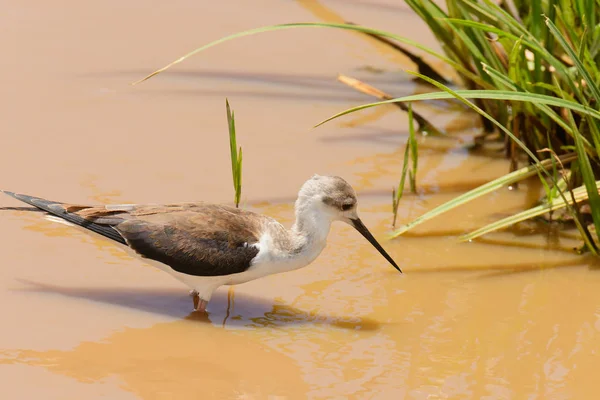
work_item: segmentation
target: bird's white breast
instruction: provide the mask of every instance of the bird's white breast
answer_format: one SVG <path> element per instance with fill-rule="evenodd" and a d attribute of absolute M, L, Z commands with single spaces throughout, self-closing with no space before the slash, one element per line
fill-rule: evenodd
<path fill-rule="evenodd" d="M 299 251 L 290 253 L 288 249 L 279 247 L 270 232 L 265 232 L 260 238 L 259 243 L 254 245 L 260 250 L 252 261 L 250 267 L 247 271 L 237 274 L 231 276 L 231 284 L 237 284 L 260 278 L 269 275 L 290 271 L 304 267 L 311 263 L 321 252 L 325 246 L 326 242 L 322 242 L 308 241 Z"/>

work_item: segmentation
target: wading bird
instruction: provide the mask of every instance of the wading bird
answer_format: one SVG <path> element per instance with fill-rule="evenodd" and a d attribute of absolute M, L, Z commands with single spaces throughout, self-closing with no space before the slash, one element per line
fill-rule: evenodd
<path fill-rule="evenodd" d="M 6 194 L 74 224 L 104 236 L 130 248 L 146 261 L 167 272 L 192 288 L 191 294 L 196 311 L 205 312 L 206 306 L 215 290 L 220 286 L 239 284 L 269 275 L 298 269 L 311 263 L 324 250 L 331 223 L 336 220 L 348 223 L 361 233 L 397 270 L 402 272 L 398 266 L 379 244 L 358 217 L 356 192 L 348 183 L 340 177 L 315 175 L 302 185 L 295 204 L 296 220 L 291 229 L 287 229 L 274 219 L 260 214 L 223 205 L 200 202 L 162 205 L 151 204 L 105 205 L 96 206 L 67 204 L 15 193 L 2 191 Z"/>

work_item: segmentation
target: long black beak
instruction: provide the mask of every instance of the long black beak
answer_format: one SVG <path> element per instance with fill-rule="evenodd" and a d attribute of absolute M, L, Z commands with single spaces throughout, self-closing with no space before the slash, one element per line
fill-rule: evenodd
<path fill-rule="evenodd" d="M 350 220 L 355 228 L 359 232 L 379 251 L 394 267 L 396 269 L 401 273 L 403 273 L 399 267 L 395 262 L 376 240 L 367 228 L 359 218 L 354 219 L 350 219 Z"/>

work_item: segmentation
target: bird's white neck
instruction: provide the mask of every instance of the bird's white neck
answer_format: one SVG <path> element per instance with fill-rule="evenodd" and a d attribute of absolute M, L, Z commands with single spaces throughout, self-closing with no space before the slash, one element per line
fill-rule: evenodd
<path fill-rule="evenodd" d="M 236 282 L 239 283 L 260 277 L 298 269 L 308 265 L 317 258 L 325 246 L 332 219 L 323 209 L 318 202 L 300 198 L 296 203 L 296 220 L 291 229 L 287 230 L 279 224 L 274 225 L 262 235 L 258 244 L 259 252 L 252 262 L 252 267 Z"/>
<path fill-rule="evenodd" d="M 330 227 L 332 222 L 329 216 L 322 209 L 319 205 L 314 202 L 305 203 L 298 201 L 296 204 L 296 220 L 291 229 L 291 233 L 300 236 L 302 236 L 313 242 L 325 242 L 329 233 Z"/>
<path fill-rule="evenodd" d="M 259 245 L 261 250 L 253 262 L 256 266 L 255 271 L 260 276 L 294 270 L 306 266 L 316 259 L 325 246 L 331 223 L 331 217 L 321 208 L 319 203 L 305 200 L 296 202 L 296 220 L 291 229 L 287 230 L 281 230 L 277 229 L 266 233 L 261 237 Z"/>
<path fill-rule="evenodd" d="M 299 199 L 296 203 L 296 221 L 289 232 L 292 244 L 292 254 L 296 254 L 296 258 L 305 265 L 313 261 L 321 252 L 325 247 L 331 224 L 331 219 L 320 206 L 320 201 L 306 200 Z"/>

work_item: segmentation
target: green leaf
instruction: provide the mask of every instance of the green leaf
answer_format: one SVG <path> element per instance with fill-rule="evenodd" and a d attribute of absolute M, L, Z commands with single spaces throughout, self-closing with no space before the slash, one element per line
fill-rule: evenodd
<path fill-rule="evenodd" d="M 596 232 L 600 232 L 600 197 L 589 158 L 583 144 L 582 135 L 576 133 L 575 140 L 576 150 L 579 158 L 577 159 L 588 196 L 593 220 L 596 228 Z M 574 130 L 578 130 L 576 126 L 571 112 L 568 112 L 569 120 Z"/>
<path fill-rule="evenodd" d="M 575 81 L 573 81 L 570 71 L 563 62 L 553 55 L 548 49 L 541 45 L 537 39 L 529 32 L 525 30 L 524 32 L 519 32 L 523 35 L 521 37 L 522 43 L 538 56 L 542 57 L 544 61 L 551 65 L 555 69 L 555 73 L 563 78 L 579 99 L 585 99 L 581 97 L 581 93 Z M 506 36 L 516 41 L 519 39 L 516 35 L 505 32 L 498 28 L 477 22 L 451 19 L 454 24 L 460 24 L 480 29 L 498 34 L 500 36 Z"/>
<path fill-rule="evenodd" d="M 545 20 L 548 27 L 550 31 L 553 35 L 557 41 L 573 61 L 577 69 L 583 78 L 586 82 L 591 91 L 594 98 L 596 100 L 596 104 L 600 103 L 600 90 L 595 82 L 589 74 L 583 63 L 572 47 L 567 43 L 567 42 L 563 35 L 562 35 L 558 29 L 550 19 L 546 17 Z"/>
<path fill-rule="evenodd" d="M 519 87 L 515 84 L 514 80 L 512 80 L 506 75 L 494 68 L 485 63 L 482 63 L 483 69 L 488 75 L 496 81 L 496 86 L 502 85 L 510 89 L 517 91 L 521 91 Z"/>
<path fill-rule="evenodd" d="M 552 166 L 552 159 L 547 159 L 537 164 L 525 167 L 503 176 L 456 197 L 453 199 L 433 209 L 417 218 L 393 232 L 392 237 L 396 237 L 404 233 L 422 223 L 457 207 L 498 189 L 504 186 L 510 185 L 537 174 L 538 169 L 542 168 L 546 169 Z M 563 163 L 574 160 L 577 156 L 572 153 L 560 157 Z"/>
<path fill-rule="evenodd" d="M 400 200 L 403 195 L 408 168 L 409 158 L 409 145 L 408 141 L 405 147 L 403 165 L 400 181 L 397 190 L 393 191 L 395 196 L 393 202 L 393 221 L 392 225 L 395 226 L 397 217 L 397 212 Z"/>
<path fill-rule="evenodd" d="M 401 178 L 397 190 L 393 190 L 393 219 L 392 226 L 395 226 L 397 218 L 397 212 L 400 201 L 403 195 L 407 173 L 410 175 L 410 183 L 412 191 L 416 190 L 415 185 L 413 172 L 409 171 L 408 164 L 409 166 L 409 158 L 413 157 L 413 170 L 416 171 L 416 145 L 415 130 L 413 114 L 412 104 L 408 102 L 408 115 L 409 137 L 405 147 L 402 172 L 401 173 Z"/>
<path fill-rule="evenodd" d="M 573 110 L 582 114 L 591 116 L 596 119 L 600 119 L 600 112 L 576 102 L 541 94 L 498 90 L 457 90 L 453 92 L 466 99 L 484 99 L 507 100 L 525 102 L 534 102 L 551 106 L 555 106 Z M 446 92 L 433 92 L 407 96 L 366 104 L 350 108 L 334 115 L 318 123 L 315 127 L 322 125 L 327 122 L 345 115 L 365 109 L 381 105 L 399 102 L 407 102 L 429 100 L 451 99 L 456 97 L 454 95 Z"/>
<path fill-rule="evenodd" d="M 541 31 L 543 26 L 541 23 L 541 18 L 542 14 L 541 7 L 541 0 L 532 0 L 531 4 L 532 6 L 531 15 L 532 21 L 529 27 L 531 32 L 532 36 L 540 38 L 543 36 Z M 541 75 L 542 75 L 540 58 L 537 54 L 534 58 L 534 72 L 533 70 L 534 80 L 532 81 L 539 82 L 541 79 Z"/>
<path fill-rule="evenodd" d="M 512 80 L 507 76 L 489 66 L 484 63 L 484 70 L 495 80 L 508 88 L 518 91 L 525 92 L 525 90 L 514 83 L 514 79 Z M 570 126 L 562 120 L 562 118 L 551 108 L 546 105 L 534 102 L 533 105 L 547 115 L 557 124 L 563 128 L 568 133 L 572 135 L 573 134 Z M 552 90 L 559 90 L 551 85 L 543 83 L 538 83 L 531 86 L 543 87 Z M 514 54 L 511 53 L 511 60 Z"/>
<path fill-rule="evenodd" d="M 549 202 L 532 208 L 522 212 L 503 219 L 476 230 L 470 233 L 459 237 L 460 241 L 465 241 L 472 240 L 483 235 L 497 230 L 506 228 L 516 223 L 542 215 L 548 212 L 557 210 L 573 204 L 573 202 L 569 197 L 567 202 L 562 198 L 558 197 Z M 584 185 L 573 190 L 573 192 L 576 202 L 579 202 L 588 199 L 588 192 Z M 596 193 L 600 187 L 600 181 L 595 183 Z"/>
<path fill-rule="evenodd" d="M 481 78 L 453 60 L 435 51 L 428 47 L 409 39 L 389 32 L 351 24 L 323 23 L 289 23 L 262 27 L 236 33 L 219 39 L 202 46 L 190 52 L 132 84 L 135 85 L 144 81 L 184 61 L 195 54 L 224 42 L 238 38 L 265 32 L 269 32 L 288 29 L 308 27 L 313 28 L 332 28 L 367 33 L 393 39 L 399 42 L 413 46 L 447 63 L 458 71 L 464 74 L 475 81 L 482 82 Z"/>
<path fill-rule="evenodd" d="M 240 202 L 241 197 L 242 185 L 242 149 L 240 146 L 239 151 L 237 166 L 236 178 L 235 193 L 235 201 L 236 207 L 238 207 Z"/>
<path fill-rule="evenodd" d="M 230 144 L 230 151 L 232 174 L 233 185 L 235 193 L 234 198 L 236 207 L 239 206 L 241 195 L 241 180 L 242 158 L 242 147 L 239 148 L 239 155 L 238 152 L 235 125 L 235 118 L 234 114 L 231 110 L 228 100 L 226 98 L 226 108 L 228 125 Z"/>
<path fill-rule="evenodd" d="M 410 148 L 410 155 L 412 162 L 412 168 L 409 172 L 411 191 L 416 194 L 416 177 L 418 166 L 418 145 L 416 137 L 415 132 L 414 122 L 412 116 L 412 104 L 408 103 L 410 104 L 409 121 L 409 139 L 408 143 Z"/>

